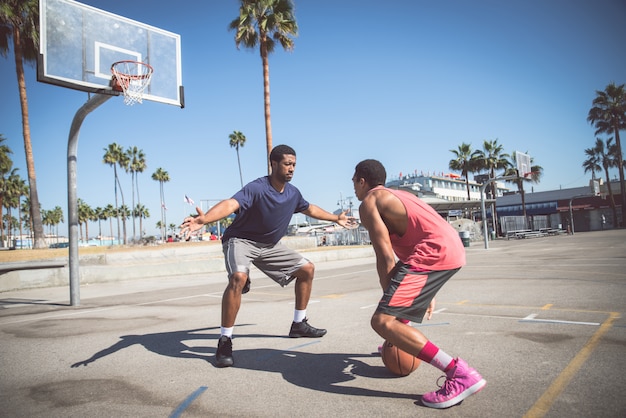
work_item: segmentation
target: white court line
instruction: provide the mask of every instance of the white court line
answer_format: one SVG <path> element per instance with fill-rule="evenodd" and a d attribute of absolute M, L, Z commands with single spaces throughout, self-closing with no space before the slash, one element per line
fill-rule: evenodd
<path fill-rule="evenodd" d="M 579 325 L 586 325 L 599 326 L 601 323 L 591 322 L 584 322 L 572 321 L 558 320 L 536 319 L 537 314 L 531 314 L 526 317 L 520 320 L 519 322 L 525 322 L 548 323 L 566 324 Z"/>

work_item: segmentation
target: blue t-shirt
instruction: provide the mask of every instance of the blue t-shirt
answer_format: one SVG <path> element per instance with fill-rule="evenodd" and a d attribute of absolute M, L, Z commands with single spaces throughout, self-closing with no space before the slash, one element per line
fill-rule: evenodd
<path fill-rule="evenodd" d="M 224 242 L 233 237 L 248 239 L 254 241 L 269 244 L 275 244 L 286 235 L 292 215 L 303 211 L 309 207 L 309 203 L 302 196 L 299 189 L 287 182 L 282 193 L 278 192 L 271 184 L 269 176 L 264 176 L 249 183 L 236 193 L 232 198 L 238 201 L 240 207 L 233 222 L 225 231 L 223 237 Z"/>

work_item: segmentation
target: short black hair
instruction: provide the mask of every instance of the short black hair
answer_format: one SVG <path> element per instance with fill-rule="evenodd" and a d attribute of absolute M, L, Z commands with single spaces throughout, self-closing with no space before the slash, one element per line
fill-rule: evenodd
<path fill-rule="evenodd" d="M 355 168 L 355 178 L 358 179 L 363 178 L 371 187 L 375 187 L 379 185 L 384 185 L 386 180 L 386 171 L 383 165 L 379 161 L 372 159 L 367 159 L 358 163 Z"/>
<path fill-rule="evenodd" d="M 286 145 L 279 145 L 275 147 L 271 150 L 270 157 L 270 162 L 273 161 L 278 162 L 282 161 L 284 155 L 292 155 L 296 156 L 296 153 L 294 149 Z"/>

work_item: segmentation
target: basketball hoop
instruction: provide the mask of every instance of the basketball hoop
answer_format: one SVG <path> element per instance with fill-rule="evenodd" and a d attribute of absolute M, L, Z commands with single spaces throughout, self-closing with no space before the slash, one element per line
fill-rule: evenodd
<path fill-rule="evenodd" d="M 153 73 L 153 68 L 148 64 L 136 61 L 125 60 L 113 63 L 111 67 L 111 71 L 114 76 L 112 86 L 113 90 L 123 92 L 124 96 L 124 103 L 127 105 L 133 105 L 136 103 L 142 103 L 143 95 L 144 91 L 149 84 Z"/>

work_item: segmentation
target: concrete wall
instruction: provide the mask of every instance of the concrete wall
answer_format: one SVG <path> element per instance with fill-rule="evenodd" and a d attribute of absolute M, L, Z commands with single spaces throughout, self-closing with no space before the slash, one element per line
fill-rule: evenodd
<path fill-rule="evenodd" d="M 117 281 L 131 279 L 169 277 L 181 275 L 196 275 L 217 272 L 225 272 L 225 269 L 221 245 L 186 246 L 182 245 L 172 246 L 163 245 L 152 249 L 145 249 L 85 255 L 80 256 L 79 271 L 81 284 Z M 68 260 L 64 258 L 20 263 L 5 263 L 0 270 L 0 292 L 18 289 L 69 285 L 69 273 Z M 299 251 L 307 258 L 315 263 L 355 258 L 372 257 L 374 253 L 371 246 L 356 246 L 316 247 L 314 237 L 288 237 L 283 241 L 286 245 Z"/>

